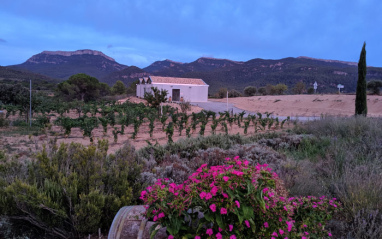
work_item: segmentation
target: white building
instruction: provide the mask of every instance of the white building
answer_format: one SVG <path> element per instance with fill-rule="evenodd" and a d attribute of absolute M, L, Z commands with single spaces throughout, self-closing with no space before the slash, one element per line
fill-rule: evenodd
<path fill-rule="evenodd" d="M 136 93 L 137 97 L 143 98 L 146 91 L 147 92 L 152 92 L 150 87 L 156 87 L 160 90 L 167 90 L 168 92 L 167 98 L 173 101 L 181 101 L 183 98 L 183 101 L 196 102 L 208 102 L 208 86 L 202 79 L 190 78 L 165 77 L 157 76 L 150 76 L 148 77 L 139 78 L 139 84 L 137 84 L 137 89 Z"/>

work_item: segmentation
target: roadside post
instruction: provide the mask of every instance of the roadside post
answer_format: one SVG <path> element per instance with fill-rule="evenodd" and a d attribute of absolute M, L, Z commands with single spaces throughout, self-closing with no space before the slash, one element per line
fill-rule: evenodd
<path fill-rule="evenodd" d="M 317 82 L 315 81 L 314 85 L 313 83 L 314 92 L 316 95 L 317 86 Z"/>
<path fill-rule="evenodd" d="M 340 84 L 337 85 L 339 95 L 341 93 L 341 89 L 344 88 L 344 85 Z"/>

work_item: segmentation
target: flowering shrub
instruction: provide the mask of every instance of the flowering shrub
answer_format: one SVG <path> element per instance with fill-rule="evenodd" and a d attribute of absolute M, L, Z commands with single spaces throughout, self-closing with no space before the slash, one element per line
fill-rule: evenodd
<path fill-rule="evenodd" d="M 339 209 L 339 203 L 332 199 L 311 197 L 293 198 L 287 198 L 281 181 L 276 174 L 266 165 L 248 166 L 249 162 L 245 160 L 239 160 L 238 156 L 233 159 L 226 158 L 226 165 L 208 167 L 205 163 L 182 184 L 170 183 L 168 179 L 161 179 L 141 193 L 141 198 L 147 206 L 145 216 L 158 223 L 152 227 L 158 229 L 157 225 L 166 226 L 170 238 L 227 238 L 231 239 L 240 238 L 294 238 L 323 237 L 332 236 L 324 228 L 325 222 L 331 218 L 332 214 Z M 156 235 L 154 230 L 152 235 Z"/>

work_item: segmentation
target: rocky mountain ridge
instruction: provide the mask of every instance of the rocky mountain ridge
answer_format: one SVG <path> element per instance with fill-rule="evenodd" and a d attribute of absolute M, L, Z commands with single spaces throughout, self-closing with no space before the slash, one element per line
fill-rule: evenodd
<path fill-rule="evenodd" d="M 210 93 L 212 94 L 220 88 L 234 89 L 242 92 L 246 86 L 264 87 L 268 84 L 276 84 L 281 83 L 286 84 L 291 90 L 297 82 L 304 82 L 308 88 L 316 81 L 319 85 L 319 92 L 335 92 L 337 83 L 345 85 L 344 92 L 355 92 L 357 77 L 357 63 L 334 60 L 326 60 L 302 56 L 297 58 L 291 57 L 274 60 L 256 58 L 246 61 L 237 61 L 207 57 L 202 57 L 188 63 L 177 62 L 168 59 L 161 61 L 157 61 L 142 69 L 134 66 L 128 66 L 118 63 L 112 58 L 99 51 L 87 50 L 80 50 L 71 52 L 59 51 L 45 51 L 32 57 L 22 64 L 11 66 L 9 68 L 42 74 L 54 78 L 64 80 L 77 73 L 85 73 L 111 85 L 120 80 L 128 85 L 141 77 L 151 75 L 193 78 L 200 78 L 210 85 Z M 367 79 L 382 79 L 382 68 L 374 67 L 368 67 Z"/>
<path fill-rule="evenodd" d="M 99 51 L 87 49 L 83 49 L 85 50 L 67 51 L 44 51 L 36 55 L 34 55 L 26 61 L 28 62 L 35 63 L 44 63 L 39 60 L 39 55 L 49 55 L 68 56 L 66 57 L 77 55 L 92 55 L 96 56 L 98 55 L 103 57 L 111 61 L 115 61 L 114 59 L 110 57 Z"/>
<path fill-rule="evenodd" d="M 44 51 L 38 54 L 34 55 L 25 62 L 19 65 L 7 66 L 10 68 L 17 70 L 26 70 L 35 73 L 46 75 L 50 77 L 64 80 L 69 78 L 72 75 L 79 73 L 84 73 L 100 79 L 111 73 L 122 70 L 128 66 L 126 66 L 117 62 L 112 58 L 99 51 L 84 49 L 86 50 L 68 51 Z"/>

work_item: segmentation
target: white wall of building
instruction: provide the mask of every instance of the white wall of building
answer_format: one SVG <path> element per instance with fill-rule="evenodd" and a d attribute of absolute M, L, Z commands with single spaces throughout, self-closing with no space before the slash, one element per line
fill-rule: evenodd
<path fill-rule="evenodd" d="M 181 84 L 177 85 L 173 84 L 155 83 L 153 84 L 138 84 L 137 87 L 137 96 L 141 98 L 145 97 L 144 96 L 144 92 L 151 92 L 151 87 L 156 87 L 159 89 L 167 90 L 168 92 L 167 98 L 171 97 L 172 98 L 173 98 L 172 91 L 173 93 L 173 89 L 179 89 L 180 91 L 180 97 L 183 97 L 184 101 L 195 102 L 207 102 L 208 100 L 208 85 L 195 85 Z"/>

